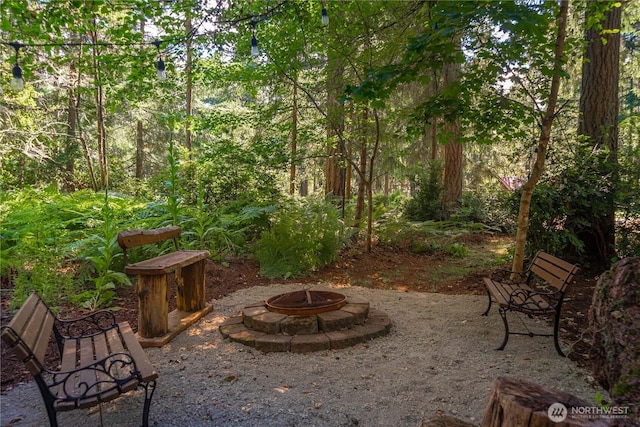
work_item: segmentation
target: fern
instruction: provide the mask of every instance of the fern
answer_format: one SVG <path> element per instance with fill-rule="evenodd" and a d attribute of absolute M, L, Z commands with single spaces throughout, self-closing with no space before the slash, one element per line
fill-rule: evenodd
<path fill-rule="evenodd" d="M 260 264 L 260 274 L 268 278 L 285 277 L 301 277 L 335 260 L 344 241 L 343 224 L 334 205 L 323 202 L 307 201 L 302 204 L 291 202 L 279 210 L 275 215 L 271 228 L 263 233 L 256 246 L 256 257 Z"/>
<path fill-rule="evenodd" d="M 109 205 L 109 199 L 108 194 L 105 190 L 104 200 L 104 204 L 102 208 L 103 217 L 102 234 L 93 236 L 98 245 L 98 254 L 85 258 L 96 266 L 97 277 L 90 279 L 94 284 L 94 288 L 81 293 L 72 300 L 86 309 L 93 310 L 103 307 L 110 307 L 116 295 L 115 290 L 118 284 L 123 285 L 131 286 L 130 279 L 124 273 L 115 271 L 111 269 L 114 259 L 120 256 L 117 241 L 117 231 L 113 219 L 112 211 Z"/>

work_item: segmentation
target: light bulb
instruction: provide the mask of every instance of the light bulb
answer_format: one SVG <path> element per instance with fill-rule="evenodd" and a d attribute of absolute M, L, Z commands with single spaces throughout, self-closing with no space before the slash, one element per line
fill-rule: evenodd
<path fill-rule="evenodd" d="M 13 68 L 12 71 L 13 77 L 11 81 L 10 86 L 14 91 L 22 91 L 24 88 L 24 80 L 22 76 L 22 71 L 18 63 L 16 63 Z"/>
<path fill-rule="evenodd" d="M 160 81 L 164 81 L 166 78 L 166 71 L 164 61 L 161 59 L 159 59 L 157 65 L 157 76 Z"/>
<path fill-rule="evenodd" d="M 251 55 L 254 57 L 259 55 L 258 42 L 255 36 L 256 35 L 253 35 L 251 41 Z"/>
<path fill-rule="evenodd" d="M 329 24 L 329 18 L 325 7 L 323 7 L 322 10 L 322 16 L 321 21 L 323 26 L 328 26 Z"/>

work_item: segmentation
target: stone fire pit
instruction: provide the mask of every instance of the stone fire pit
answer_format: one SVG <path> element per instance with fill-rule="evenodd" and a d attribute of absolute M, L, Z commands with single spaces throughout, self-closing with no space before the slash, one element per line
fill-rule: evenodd
<path fill-rule="evenodd" d="M 391 322 L 387 314 L 370 306 L 368 301 L 343 295 L 332 291 L 316 290 L 303 290 L 275 296 L 267 300 L 245 306 L 241 313 L 228 319 L 220 325 L 219 330 L 224 337 L 265 352 L 285 352 L 304 353 L 324 350 L 345 348 L 388 334 L 391 328 Z"/>

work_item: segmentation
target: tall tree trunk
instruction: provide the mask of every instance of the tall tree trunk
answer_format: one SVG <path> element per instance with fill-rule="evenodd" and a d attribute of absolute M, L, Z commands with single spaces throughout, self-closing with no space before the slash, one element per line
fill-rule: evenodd
<path fill-rule="evenodd" d="M 327 72 L 327 141 L 328 139 L 327 155 L 325 167 L 325 194 L 335 197 L 340 197 L 344 196 L 345 175 L 344 160 L 345 155 L 341 139 L 344 131 L 344 107 L 338 100 L 339 96 L 344 92 L 344 68 L 343 59 L 331 53 L 328 55 Z M 331 19 L 330 25 L 335 20 Z"/>
<path fill-rule="evenodd" d="M 65 148 L 65 184 L 66 190 L 70 192 L 74 190 L 75 186 L 73 179 L 75 168 L 75 158 L 78 150 L 77 131 L 78 109 L 79 96 L 76 89 L 79 85 L 80 73 L 75 66 L 75 62 L 71 61 L 69 68 L 69 86 L 67 91 L 68 97 L 67 120 Z"/>
<path fill-rule="evenodd" d="M 353 166 L 351 162 L 348 162 L 346 166 L 345 175 L 345 199 L 347 200 L 351 199 L 351 183 L 353 176 Z M 353 155 L 353 142 L 352 138 L 349 138 L 347 145 L 346 155 L 348 159 L 351 159 Z"/>
<path fill-rule="evenodd" d="M 434 117 L 429 127 L 430 150 L 430 160 L 436 160 L 438 156 L 437 130 L 437 122 L 438 124 L 437 118 Z"/>
<path fill-rule="evenodd" d="M 463 148 L 462 144 L 456 141 L 459 137 L 460 128 L 458 119 L 456 122 L 449 125 L 445 125 L 446 131 L 451 134 L 451 139 L 445 146 L 445 159 L 443 205 L 443 209 L 447 217 L 453 213 L 459 205 L 462 197 L 463 179 Z"/>
<path fill-rule="evenodd" d="M 143 178 L 144 151 L 144 135 L 143 122 L 138 119 L 136 127 L 136 144 L 135 173 L 135 177 L 139 179 Z"/>
<path fill-rule="evenodd" d="M 185 33 L 187 34 L 186 45 L 186 65 L 185 69 L 186 79 L 186 99 L 185 106 L 186 110 L 185 131 L 185 146 L 190 154 L 192 147 L 192 136 L 191 125 L 193 109 L 192 96 L 193 83 L 192 80 L 192 63 L 193 59 L 192 57 L 193 53 L 192 42 L 192 23 L 190 14 L 187 11 L 187 17 L 185 23 Z"/>
<path fill-rule="evenodd" d="M 437 139 L 438 121 L 437 117 L 433 117 L 429 126 L 430 152 L 430 160 L 432 161 L 438 159 L 438 143 Z M 440 76 L 437 70 L 434 69 L 431 84 L 431 88 L 432 92 L 431 95 L 437 94 L 439 90 L 439 85 L 438 85 Z M 424 163 L 425 165 L 429 162 L 425 161 Z"/>
<path fill-rule="evenodd" d="M 365 244 L 367 253 L 370 253 L 372 248 L 373 228 L 373 198 L 372 183 L 374 178 L 375 162 L 379 148 L 380 142 L 380 122 L 377 109 L 373 109 L 373 113 L 375 124 L 375 141 L 368 167 L 368 177 L 366 181 L 366 186 L 368 203 L 367 228 L 366 242 Z M 363 170 L 363 176 L 366 176 L 366 172 Z"/>
<path fill-rule="evenodd" d="M 289 191 L 291 195 L 295 194 L 296 167 L 297 157 L 297 131 L 298 119 L 297 112 L 298 114 L 297 93 L 297 77 L 293 87 L 293 99 L 292 120 L 291 143 L 291 152 L 290 175 L 290 186 Z"/>
<path fill-rule="evenodd" d="M 97 128 L 97 132 L 98 146 L 100 174 L 101 180 L 101 188 L 108 188 L 109 180 L 109 176 L 106 137 L 106 130 L 104 122 L 104 89 L 100 83 L 96 89 Z"/>
<path fill-rule="evenodd" d="M 463 178 L 463 145 L 459 143 L 460 129 L 460 121 L 457 117 L 454 121 L 444 122 L 445 135 L 449 135 L 445 145 L 444 181 L 444 188 L 442 204 L 443 210 L 447 218 L 455 210 L 462 196 Z M 444 86 L 446 87 L 454 83 L 459 79 L 460 67 L 460 63 L 451 63 L 445 65 L 444 76 Z M 460 47 L 459 36 L 456 44 Z"/>
<path fill-rule="evenodd" d="M 138 119 L 136 125 L 136 145 L 135 168 L 135 176 L 138 180 L 143 178 L 144 150 L 144 131 L 143 124 L 142 120 Z M 141 17 L 140 25 L 141 39 L 144 40 L 145 26 L 145 18 Z M 140 97 L 138 97 L 138 101 L 140 101 Z M 141 50 L 142 48 L 145 46 L 141 46 Z"/>
<path fill-rule="evenodd" d="M 93 28 L 91 35 L 93 45 L 92 54 L 92 62 L 95 88 L 94 95 L 96 106 L 96 128 L 97 134 L 98 162 L 101 180 L 100 185 L 102 189 L 108 188 L 108 178 L 109 180 L 107 153 L 106 134 L 106 130 L 104 122 L 104 90 L 100 76 L 100 67 L 98 59 L 100 54 L 98 50 L 98 29 L 97 18 L 93 18 Z"/>
<path fill-rule="evenodd" d="M 358 131 L 360 143 L 360 156 L 359 154 L 360 164 L 358 170 L 360 171 L 358 183 L 358 190 L 356 204 L 356 210 L 354 219 L 356 223 L 355 225 L 359 227 L 362 217 L 364 216 L 365 200 L 367 188 L 366 182 L 368 177 L 366 176 L 368 156 L 367 150 L 368 136 L 368 108 L 365 107 L 362 111 L 359 122 Z"/>
<path fill-rule="evenodd" d="M 598 14 L 603 5 L 609 5 L 609 9 L 605 12 L 600 24 L 588 29 L 586 33 L 587 44 L 583 63 L 578 134 L 588 137 L 597 151 L 604 148 L 609 150 L 609 154 L 602 164 L 598 165 L 602 175 L 610 185 L 606 198 L 599 203 L 605 203 L 608 211 L 603 217 L 591 218 L 592 224 L 576 232 L 585 245 L 584 249 L 586 258 L 606 266 L 615 255 L 615 196 L 618 178 L 617 171 L 618 137 L 619 133 L 618 120 L 619 113 L 618 96 L 620 44 L 620 33 L 611 30 L 619 30 L 621 26 L 622 7 L 616 7 L 612 2 L 589 2 L 585 16 L 585 23 L 592 21 Z"/>
<path fill-rule="evenodd" d="M 353 167 L 352 163 L 349 159 L 353 159 L 353 138 L 350 137 L 347 142 L 346 150 L 345 154 L 347 161 L 345 172 L 345 192 L 344 196 L 346 200 L 351 199 L 351 183 L 353 176 Z M 354 122 L 353 119 L 354 114 L 353 111 L 353 106 L 352 104 L 349 113 L 349 121 L 352 127 Z"/>
<path fill-rule="evenodd" d="M 390 177 L 389 172 L 385 172 L 384 177 L 384 194 L 385 198 L 389 197 L 390 193 L 390 185 L 391 185 L 390 181 Z"/>
<path fill-rule="evenodd" d="M 87 166 L 88 174 L 91 180 L 91 187 L 93 191 L 98 191 L 99 187 L 95 175 L 93 163 L 89 149 L 82 127 L 80 123 L 80 118 L 79 114 L 76 118 L 77 120 L 77 135 L 81 143 L 82 148 L 85 158 Z"/>
<path fill-rule="evenodd" d="M 530 209 L 533 192 L 544 168 L 545 160 L 551 133 L 552 124 L 555 117 L 557 100 L 559 91 L 562 68 L 567 25 L 568 5 L 568 0 L 561 0 L 559 14 L 554 56 L 554 65 L 550 91 L 546 109 L 542 122 L 541 130 L 539 138 L 537 155 L 529 178 L 523 186 L 518 216 L 518 222 L 515 243 L 515 249 L 512 270 L 518 272 L 523 272 L 524 257 L 529 220 Z"/>

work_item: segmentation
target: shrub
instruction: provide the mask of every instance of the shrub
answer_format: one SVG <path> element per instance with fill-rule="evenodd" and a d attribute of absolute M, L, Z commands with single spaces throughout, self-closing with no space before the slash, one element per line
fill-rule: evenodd
<path fill-rule="evenodd" d="M 94 287 L 79 294 L 73 297 L 72 301 L 91 311 L 101 308 L 110 307 L 116 295 L 115 289 L 118 285 L 131 286 L 130 280 L 126 274 L 122 272 L 113 270 L 114 260 L 122 256 L 117 243 L 117 238 L 118 230 L 113 217 L 113 213 L 109 205 L 109 196 L 105 191 L 104 204 L 102 208 L 102 225 L 99 233 L 91 236 L 92 240 L 96 243 L 90 247 L 95 254 L 86 258 L 96 267 L 97 276 L 90 279 L 94 284 Z"/>
<path fill-rule="evenodd" d="M 448 253 L 454 257 L 463 258 L 468 254 L 468 250 L 463 244 L 459 243 L 452 243 L 449 247 L 448 249 Z"/>
<path fill-rule="evenodd" d="M 199 195 L 196 207 L 184 206 L 185 218 L 182 222 L 183 230 L 182 239 L 185 247 L 193 249 L 207 249 L 212 252 L 214 257 L 216 253 L 223 254 L 234 254 L 246 251 L 249 241 L 254 240 L 268 225 L 268 216 L 277 208 L 273 205 L 246 205 L 250 201 L 239 200 L 232 203 L 228 203 L 221 207 L 213 207 L 204 203 L 205 198 Z"/>
<path fill-rule="evenodd" d="M 455 222 L 468 223 L 468 222 L 483 223 L 487 220 L 487 215 L 484 202 L 480 196 L 477 193 L 465 192 L 462 197 L 460 207 L 451 215 L 450 220 Z"/>
<path fill-rule="evenodd" d="M 409 245 L 409 251 L 413 253 L 418 254 L 432 255 L 441 250 L 440 244 L 434 241 L 427 241 L 429 240 L 415 238 L 410 240 Z"/>
<path fill-rule="evenodd" d="M 418 172 L 414 177 L 410 177 L 412 184 L 416 186 L 417 191 L 414 197 L 408 201 L 405 207 L 404 214 L 409 220 L 416 221 L 439 220 L 444 219 L 444 213 L 442 209 L 441 203 L 443 191 L 442 176 L 443 167 L 441 162 L 433 161 L 425 169 Z"/>
<path fill-rule="evenodd" d="M 300 277 L 325 265 L 335 260 L 344 240 L 343 223 L 335 206 L 329 203 L 312 201 L 306 201 L 301 203 L 290 202 L 277 211 L 272 221 L 270 229 L 264 232 L 256 245 L 255 253 L 260 265 L 260 274 L 268 278 L 286 277 Z"/>
<path fill-rule="evenodd" d="M 73 293 L 74 288 L 72 275 L 63 273 L 64 269 L 62 264 L 58 260 L 53 258 L 49 259 L 40 258 L 37 262 L 22 265 L 16 270 L 16 274 L 13 278 L 14 286 L 10 303 L 11 308 L 17 309 L 23 304 L 26 299 L 32 292 L 36 292 L 49 304 L 54 308 L 61 303 L 65 296 Z"/>

